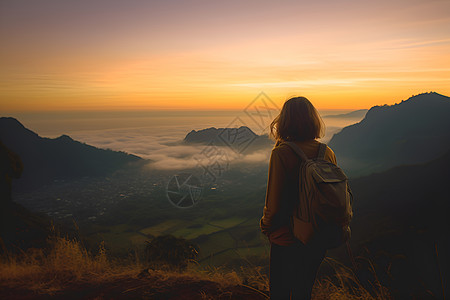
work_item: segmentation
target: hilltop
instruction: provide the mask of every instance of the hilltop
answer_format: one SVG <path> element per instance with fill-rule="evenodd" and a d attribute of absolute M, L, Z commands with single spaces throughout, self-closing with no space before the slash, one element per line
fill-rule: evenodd
<path fill-rule="evenodd" d="M 141 161 L 140 157 L 123 152 L 101 149 L 74 140 L 67 135 L 62 135 L 54 139 L 50 138 L 41 137 L 34 132 L 24 127 L 17 119 L 9 117 L 0 117 L 0 140 L 11 150 L 20 156 L 24 166 L 24 170 L 20 180 L 16 183 L 20 190 L 31 189 L 50 183 L 55 180 L 61 180 L 79 178 L 87 176 L 98 176 L 110 173 L 127 165 Z"/>
<path fill-rule="evenodd" d="M 247 153 L 261 149 L 271 147 L 274 145 L 274 141 L 269 139 L 268 135 L 258 135 L 252 131 L 248 126 L 242 126 L 238 128 L 217 128 L 213 127 L 200 130 L 193 130 L 188 133 L 183 140 L 183 144 L 213 144 L 217 146 L 227 146 L 239 153 Z"/>
<path fill-rule="evenodd" d="M 125 274 L 121 274 L 107 278 L 75 281 L 67 283 L 64 287 L 58 290 L 47 292 L 25 288 L 22 286 L 2 286 L 0 283 L 0 296 L 7 300 L 11 295 L 16 299 L 68 299 L 147 299 L 176 300 L 215 299 L 260 300 L 268 298 L 263 293 L 246 286 L 238 284 L 230 284 L 204 278 L 197 276 L 154 271 L 149 273 L 146 277 L 139 277 L 137 272 Z"/>
<path fill-rule="evenodd" d="M 202 269 L 193 264 L 185 271 L 162 268 L 146 268 L 138 258 L 119 261 L 110 257 L 101 243 L 97 253 L 88 252 L 78 240 L 52 236 L 48 239 L 50 246 L 45 249 L 34 249 L 20 255 L 3 257 L 0 261 L 0 298 L 5 299 L 157 299 L 163 300 L 202 299 L 209 300 L 232 299 L 251 300 L 268 299 L 268 277 L 257 267 L 245 266 L 239 272 L 215 269 Z M 329 265 L 335 265 L 335 276 L 319 279 L 314 286 L 312 299 L 317 300 L 335 299 L 374 300 L 391 299 L 385 287 L 379 285 L 369 291 L 360 284 L 349 269 L 328 260 Z"/>
<path fill-rule="evenodd" d="M 344 128 L 341 132 L 334 135 L 329 144 L 336 154 L 339 163 L 350 177 L 356 177 L 386 170 L 394 166 L 426 162 L 445 154 L 450 147 L 450 108 L 450 98 L 433 92 L 414 96 L 405 101 L 394 105 L 385 105 L 372 107 L 361 122 Z"/>

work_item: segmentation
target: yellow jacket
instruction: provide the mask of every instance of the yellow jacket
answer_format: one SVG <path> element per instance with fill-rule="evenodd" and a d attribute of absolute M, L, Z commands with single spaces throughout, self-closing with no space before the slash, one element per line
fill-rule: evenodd
<path fill-rule="evenodd" d="M 263 211 L 263 216 L 260 221 L 260 226 L 262 233 L 268 236 L 271 243 L 275 243 L 281 245 L 288 245 L 295 241 L 293 236 L 290 231 L 289 224 L 290 220 L 288 216 L 292 213 L 295 201 L 299 199 L 298 193 L 299 179 L 298 174 L 301 162 L 300 159 L 288 145 L 281 145 L 279 140 L 272 150 L 269 164 L 267 188 L 266 192 L 265 205 Z M 313 158 L 317 157 L 320 142 L 313 140 L 307 141 L 294 141 L 303 151 L 308 158 Z M 336 156 L 328 146 L 325 153 L 325 159 L 336 164 Z"/>

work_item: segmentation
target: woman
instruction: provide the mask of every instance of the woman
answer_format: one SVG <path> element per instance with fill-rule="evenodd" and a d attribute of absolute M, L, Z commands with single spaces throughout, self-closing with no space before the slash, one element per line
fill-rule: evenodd
<path fill-rule="evenodd" d="M 318 268 L 325 255 L 326 249 L 316 240 L 309 241 L 306 245 L 292 235 L 289 224 L 294 202 L 298 200 L 298 195 L 300 159 L 288 145 L 279 145 L 284 141 L 291 141 L 295 143 L 301 148 L 308 158 L 316 158 L 320 144 L 316 139 L 323 136 L 324 124 L 318 112 L 308 99 L 304 97 L 294 97 L 285 102 L 280 113 L 273 121 L 270 126 L 271 134 L 277 141 L 272 151 L 269 164 L 268 180 L 264 210 L 260 225 L 262 232 L 267 235 L 271 244 L 270 261 L 270 299 L 310 299 L 312 289 Z M 336 156 L 328 146 L 325 153 L 325 159 L 336 164 Z"/>

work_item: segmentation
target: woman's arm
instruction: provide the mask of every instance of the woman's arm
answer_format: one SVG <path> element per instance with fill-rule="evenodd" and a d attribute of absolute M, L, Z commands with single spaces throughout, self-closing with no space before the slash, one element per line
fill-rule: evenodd
<path fill-rule="evenodd" d="M 286 169 L 283 163 L 277 150 L 273 148 L 271 155 L 269 164 L 268 177 L 267 188 L 266 192 L 265 205 L 263 211 L 263 216 L 260 221 L 260 227 L 263 234 L 268 235 L 272 230 L 272 222 L 274 217 L 279 210 L 285 183 L 286 183 Z"/>

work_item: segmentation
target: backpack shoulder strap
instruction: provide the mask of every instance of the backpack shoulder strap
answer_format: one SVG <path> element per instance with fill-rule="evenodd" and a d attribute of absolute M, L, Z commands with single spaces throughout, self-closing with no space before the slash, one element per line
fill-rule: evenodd
<path fill-rule="evenodd" d="M 288 142 L 287 141 L 280 143 L 280 145 L 282 144 L 286 144 L 300 157 L 302 161 L 307 161 L 308 159 L 304 152 L 303 151 L 299 146 L 292 142 Z"/>
<path fill-rule="evenodd" d="M 317 154 L 317 159 L 321 159 L 324 160 L 325 158 L 325 154 L 327 147 L 327 145 L 323 143 L 320 143 L 319 147 L 318 156 Z"/>

